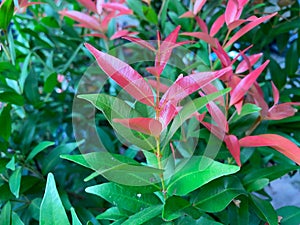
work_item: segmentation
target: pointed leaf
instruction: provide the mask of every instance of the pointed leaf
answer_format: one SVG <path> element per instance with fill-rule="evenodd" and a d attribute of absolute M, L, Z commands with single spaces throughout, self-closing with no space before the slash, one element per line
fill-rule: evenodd
<path fill-rule="evenodd" d="M 279 92 L 274 83 L 272 82 L 271 81 L 272 86 L 273 96 L 274 101 L 274 105 L 278 104 L 279 100 Z"/>
<path fill-rule="evenodd" d="M 200 11 L 206 2 L 206 0 L 196 0 L 194 6 L 193 10 L 193 14 L 196 15 L 199 13 L 197 12 L 201 12 Z"/>
<path fill-rule="evenodd" d="M 253 29 L 255 27 L 262 23 L 271 18 L 277 14 L 277 12 L 272 14 L 271 14 L 267 16 L 259 18 L 256 20 L 249 23 L 243 27 L 231 37 L 227 43 L 226 42 L 225 49 L 234 43 L 241 37 L 249 31 Z"/>
<path fill-rule="evenodd" d="M 82 224 L 79 219 L 77 215 L 76 214 L 75 210 L 72 206 L 71 210 L 72 220 L 72 225 L 82 225 Z"/>
<path fill-rule="evenodd" d="M 97 11 L 95 2 L 92 0 L 78 0 L 78 2 L 79 2 L 89 10 L 95 13 L 98 13 L 98 11 Z M 97 0 L 97 3 L 102 1 Z"/>
<path fill-rule="evenodd" d="M 156 52 L 155 48 L 148 42 L 141 39 L 135 37 L 131 37 L 125 36 L 126 37 L 122 37 L 122 38 L 135 43 L 145 48 L 147 48 L 152 51 L 155 52 Z"/>
<path fill-rule="evenodd" d="M 245 147 L 256 147 L 267 146 L 271 147 L 275 149 L 300 165 L 300 149 L 297 147 L 298 146 L 289 140 L 279 135 L 275 134 L 261 134 L 263 135 L 251 136 L 247 136 L 239 140 L 240 146 Z"/>
<path fill-rule="evenodd" d="M 88 44 L 85 44 L 88 50 L 93 54 L 102 70 L 110 77 L 116 82 L 126 91 L 135 98 L 145 104 L 152 106 L 154 106 L 154 99 L 152 91 L 149 85 L 140 74 L 127 64 L 116 58 L 112 56 L 97 50 L 97 49 L 92 46 Z"/>
<path fill-rule="evenodd" d="M 237 17 L 239 6 L 238 1 L 236 0 L 229 0 L 227 6 L 226 5 L 225 16 L 225 20 L 227 25 L 228 25 L 234 21 L 238 19 Z"/>
<path fill-rule="evenodd" d="M 103 184 L 97 185 L 86 188 L 86 192 L 92 194 L 99 196 L 119 208 L 121 208 L 133 213 L 139 212 L 143 209 L 151 206 L 160 204 L 160 201 L 157 196 L 152 193 L 151 194 L 143 193 L 126 188 L 125 188 L 114 183 L 105 183 Z"/>
<path fill-rule="evenodd" d="M 203 32 L 184 32 L 179 35 L 183 35 L 188 36 L 195 37 L 204 41 L 212 46 L 212 47 L 216 47 L 216 43 L 217 39 L 215 38 L 214 38 L 208 34 Z"/>
<path fill-rule="evenodd" d="M 131 216 L 125 221 L 121 224 L 126 225 L 139 224 L 143 224 L 155 217 L 161 214 L 162 209 L 162 205 L 158 205 L 154 206 L 151 206 L 142 210 L 139 212 Z"/>
<path fill-rule="evenodd" d="M 247 92 L 255 82 L 256 80 L 268 64 L 269 62 L 269 60 L 266 61 L 266 62 L 256 69 L 250 73 L 238 83 L 238 85 L 233 89 L 231 93 L 230 106 L 234 105 L 235 104 L 241 100 L 246 94 Z"/>
<path fill-rule="evenodd" d="M 46 189 L 45 192 L 40 208 L 40 223 L 44 225 L 70 225 L 69 221 L 62 203 L 57 190 L 53 174 L 49 172 L 47 179 Z"/>
<path fill-rule="evenodd" d="M 238 166 L 241 167 L 240 154 L 240 148 L 238 140 L 236 136 L 234 135 L 226 135 L 224 141 L 225 142 L 228 149 L 235 160 Z"/>
<path fill-rule="evenodd" d="M 21 175 L 22 170 L 23 169 L 20 168 L 16 169 L 10 177 L 9 180 L 9 185 L 11 192 L 16 196 L 14 197 L 19 198 L 19 194 L 21 183 L 21 179 L 22 173 Z"/>
<path fill-rule="evenodd" d="M 238 166 L 222 164 L 209 158 L 203 157 L 194 156 L 194 157 L 190 159 L 182 169 L 178 171 L 172 176 L 167 188 L 168 194 L 173 195 L 175 194 L 181 196 L 185 195 L 193 191 L 211 181 L 222 176 L 232 174 L 240 170 Z"/>
<path fill-rule="evenodd" d="M 131 32 L 128 30 L 120 30 L 116 32 L 110 37 L 110 40 L 112 40 L 120 38 L 126 36 L 136 35 L 139 33 L 137 32 Z"/>
<path fill-rule="evenodd" d="M 294 116 L 297 111 L 297 109 L 293 108 L 292 105 L 300 105 L 300 103 L 294 102 L 286 102 L 288 103 L 284 103 L 276 105 L 275 105 L 269 109 L 268 113 L 265 119 L 270 120 L 280 120 L 289 117 Z"/>
<path fill-rule="evenodd" d="M 212 37 L 214 37 L 218 32 L 224 24 L 225 22 L 225 17 L 223 13 L 221 16 L 219 16 L 213 24 L 210 30 L 209 36 L 210 35 Z"/>
<path fill-rule="evenodd" d="M 234 176 L 230 176 L 226 177 L 222 177 L 211 182 L 205 185 L 198 190 L 196 196 L 193 200 L 193 205 L 198 208 L 206 212 L 214 213 L 219 212 L 225 209 L 230 203 L 233 199 L 242 194 L 246 194 L 245 190 L 239 179 Z"/>
<path fill-rule="evenodd" d="M 251 199 L 254 207 L 262 219 L 266 221 L 270 225 L 278 225 L 278 218 L 275 210 L 271 204 L 271 203 L 266 200 L 263 200 L 259 198 L 254 195 L 251 195 Z"/>
<path fill-rule="evenodd" d="M 143 133 L 157 137 L 159 136 L 162 130 L 162 125 L 158 120 L 151 118 L 147 118 L 139 117 L 141 118 L 137 118 L 119 119 L 113 119 L 114 122 L 122 124 L 122 125 L 134 130 L 136 130 Z"/>
<path fill-rule="evenodd" d="M 245 59 L 238 65 L 235 71 L 237 73 L 242 73 L 252 68 L 253 65 L 260 59 L 263 54 L 261 53 L 257 53 L 259 54 L 255 54 L 247 57 L 247 60 Z"/>
<path fill-rule="evenodd" d="M 280 221 L 280 225 L 298 225 L 300 220 L 300 208 L 295 206 L 286 206 L 277 210 L 277 214 L 282 217 L 282 220 Z"/>
<path fill-rule="evenodd" d="M 76 11 L 70 10 L 62 10 L 64 11 L 60 11 L 59 14 L 66 16 L 82 24 L 82 26 L 83 26 L 90 29 L 97 30 L 101 31 L 101 26 L 98 20 L 94 17 L 84 13 Z"/>
<path fill-rule="evenodd" d="M 56 142 L 44 141 L 42 142 L 41 142 L 35 147 L 34 148 L 30 153 L 27 158 L 26 161 L 28 161 L 34 158 L 36 155 L 50 146 L 54 145 L 55 143 Z"/>

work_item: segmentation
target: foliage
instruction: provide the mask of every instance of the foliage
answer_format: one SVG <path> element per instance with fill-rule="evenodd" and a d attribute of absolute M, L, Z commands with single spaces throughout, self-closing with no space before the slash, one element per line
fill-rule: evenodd
<path fill-rule="evenodd" d="M 298 171 L 300 162 L 299 152 L 300 134 L 297 124 L 299 117 L 297 110 L 300 104 L 298 86 L 300 46 L 299 40 L 299 1 L 251 1 L 243 0 L 215 1 L 197 0 L 193 1 L 119 0 L 105 1 L 101 0 L 55 1 L 46 0 L 39 2 L 4 0 L 0 6 L 0 127 L 0 205 L 1 209 L 0 220 L 2 224 L 183 224 L 279 224 L 298 224 L 300 209 L 295 206 L 287 206 L 275 210 L 270 202 L 272 198 L 263 190 L 270 182 L 287 174 L 292 175 Z M 89 66 L 95 58 L 99 66 Z"/>

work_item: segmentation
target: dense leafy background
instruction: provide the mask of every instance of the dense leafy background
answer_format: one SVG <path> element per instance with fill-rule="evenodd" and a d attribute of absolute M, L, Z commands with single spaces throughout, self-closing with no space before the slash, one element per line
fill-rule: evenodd
<path fill-rule="evenodd" d="M 76 27 L 73 20 L 61 17 L 58 12 L 66 8 L 82 10 L 82 6 L 75 1 L 56 1 L 46 0 L 41 4 L 28 7 L 25 12 L 13 14 L 12 0 L 7 0 L 0 10 L 1 45 L 0 60 L 0 148 L 1 152 L 0 165 L 0 224 L 109 224 L 111 220 L 119 224 L 172 224 L 166 221 L 173 221 L 177 224 L 263 224 L 267 222 L 272 225 L 277 223 L 277 214 L 267 199 L 271 198 L 262 190 L 269 182 L 286 174 L 294 174 L 299 168 L 287 158 L 276 152 L 263 147 L 255 149 L 243 149 L 242 156 L 243 167 L 236 175 L 219 178 L 213 174 L 196 174 L 206 181 L 201 183 L 200 178 L 185 184 L 184 188 L 171 197 L 162 206 L 158 197 L 154 193 L 157 189 L 127 187 L 110 182 L 100 176 L 93 178 L 86 182 L 83 181 L 92 171 L 70 161 L 61 159 L 60 155 L 79 154 L 77 146 L 85 143 L 75 143 L 72 127 L 72 103 L 79 80 L 92 61 L 82 43 L 87 41 L 101 50 L 106 51 L 127 41 L 118 39 L 113 41 L 83 36 L 88 30 L 84 28 Z M 259 79 L 266 98 L 272 103 L 271 79 L 280 90 L 281 102 L 300 101 L 299 82 L 300 30 L 299 1 L 251 1 L 243 14 L 252 15 L 277 10 L 279 15 L 244 36 L 232 49 L 238 51 L 253 42 L 252 53 L 263 52 L 264 58 L 271 60 L 267 73 Z M 184 32 L 191 32 L 197 27 L 194 20 L 186 18 L 179 18 L 189 7 L 189 1 L 168 0 L 162 1 L 152 1 L 151 6 L 136 0 L 127 0 L 127 5 L 135 12 L 129 21 L 139 25 L 129 29 L 140 32 L 139 37 L 148 40 L 154 39 L 158 28 L 165 37 L 179 24 Z M 300 144 L 299 114 L 292 117 L 264 124 L 257 128 L 256 133 L 267 132 L 282 134 L 297 144 Z M 299 224 L 299 209 L 293 205 L 276 210 L 283 218 L 281 225 Z M 220 1 L 208 1 L 204 13 L 200 16 L 208 21 L 225 12 Z M 209 67 L 208 54 L 202 51 L 204 43 L 200 41 L 187 47 L 204 59 L 198 67 L 199 71 Z M 114 134 L 105 119 L 99 115 L 98 119 L 99 129 L 111 142 L 115 139 Z M 242 119 L 231 124 L 231 129 L 238 133 L 247 129 L 253 114 L 249 114 Z M 122 144 L 117 142 L 108 145 L 112 153 L 120 153 Z M 225 160 L 230 156 L 223 146 L 216 160 Z M 236 171 L 236 166 L 227 165 L 224 175 Z M 212 164 L 210 170 L 217 171 L 224 165 Z M 113 86 L 106 89 L 106 93 L 114 93 L 118 90 Z M 131 157 L 140 160 L 144 160 L 132 150 Z M 108 33 L 113 34 L 115 27 L 111 24 Z M 188 181 L 171 180 L 172 184 Z M 198 171 L 196 168 L 186 168 L 186 171 Z M 202 132 L 204 141 L 207 133 L 204 129 Z M 59 83 L 57 78 L 62 76 L 64 80 Z M 167 192 L 174 191 L 171 184 Z M 220 37 L 225 37 L 225 33 L 219 32 Z M 176 77 L 166 77 L 174 81 Z"/>

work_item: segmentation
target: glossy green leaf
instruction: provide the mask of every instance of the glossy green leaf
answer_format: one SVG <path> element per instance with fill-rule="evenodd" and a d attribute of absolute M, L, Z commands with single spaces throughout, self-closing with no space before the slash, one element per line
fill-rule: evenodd
<path fill-rule="evenodd" d="M 245 104 L 244 104 L 240 113 L 241 114 L 234 114 L 234 115 L 231 120 L 231 122 L 235 122 L 240 119 L 244 116 L 246 116 L 246 115 L 259 112 L 261 109 L 261 108 L 254 104 L 247 103 Z"/>
<path fill-rule="evenodd" d="M 263 188 L 269 184 L 269 179 L 265 178 L 261 178 L 263 179 L 258 179 L 255 181 L 249 184 L 246 188 L 248 192 L 258 191 L 263 189 Z"/>
<path fill-rule="evenodd" d="M 40 22 L 45 25 L 52 28 L 58 28 L 60 27 L 58 23 L 54 17 L 50 16 L 46 16 L 42 18 Z"/>
<path fill-rule="evenodd" d="M 120 211 L 117 207 L 112 207 L 108 209 L 107 210 L 96 217 L 99 220 L 103 219 L 110 220 L 114 220 L 114 221 L 127 217 L 127 215 L 121 212 Z"/>
<path fill-rule="evenodd" d="M 281 222 L 280 220 L 280 225 L 299 225 L 300 217 L 300 208 L 295 206 L 286 206 L 277 210 L 278 216 L 281 216 L 282 218 Z"/>
<path fill-rule="evenodd" d="M 172 176 L 170 181 L 167 187 L 168 194 L 173 195 L 175 194 L 180 196 L 185 195 L 191 192 L 213 180 L 217 178 L 237 172 L 240 168 L 238 166 L 232 165 L 223 164 L 206 157 L 193 156 L 183 167 L 183 168 L 178 171 Z"/>
<path fill-rule="evenodd" d="M 119 183 L 127 185 L 140 185 L 150 185 L 152 186 L 155 182 L 157 174 L 161 173 L 162 171 L 158 169 L 151 167 L 143 166 L 134 160 L 125 156 L 116 154 L 112 154 L 107 152 L 95 152 L 86 154 L 78 155 L 65 155 L 61 156 L 61 158 L 69 160 L 91 169 L 96 170 L 95 175 L 100 175 L 100 174 L 109 180 Z"/>
<path fill-rule="evenodd" d="M 40 207 L 42 200 L 42 198 L 36 198 L 32 200 L 28 208 L 28 212 L 30 212 L 30 214 L 35 220 L 39 220 L 40 211 Z"/>
<path fill-rule="evenodd" d="M 20 74 L 19 82 L 21 91 L 23 94 L 24 88 L 24 86 L 29 73 L 29 63 L 31 59 L 31 54 L 28 54 L 25 59 L 22 65 L 21 76 Z"/>
<path fill-rule="evenodd" d="M 221 223 L 214 221 L 205 217 L 201 217 L 197 222 L 197 225 L 222 225 Z"/>
<path fill-rule="evenodd" d="M 14 171 L 15 169 L 15 156 L 13 156 L 10 161 L 6 164 L 6 168 L 11 170 Z"/>
<path fill-rule="evenodd" d="M 126 225 L 139 224 L 143 224 L 148 221 L 157 216 L 160 214 L 161 214 L 162 209 L 162 205 L 158 205 L 154 206 L 151 206 L 142 210 L 135 214 L 131 216 L 125 221 L 121 224 Z"/>
<path fill-rule="evenodd" d="M 270 62 L 268 66 L 269 69 L 271 74 L 272 80 L 277 88 L 280 89 L 286 84 L 287 79 L 287 75 L 276 61 L 277 60 L 275 60 L 271 58 Z"/>
<path fill-rule="evenodd" d="M 19 76 L 19 71 L 15 68 L 16 67 L 9 62 L 0 62 L 0 74 L 5 77 L 10 79 L 17 80 Z"/>
<path fill-rule="evenodd" d="M 0 217 L 0 224 L 2 225 L 6 225 L 11 224 L 11 204 L 9 200 L 5 205 L 2 206 Z"/>
<path fill-rule="evenodd" d="M 24 93 L 27 99 L 31 104 L 36 105 L 39 103 L 40 99 L 39 87 L 38 80 L 38 75 L 33 72 L 30 72 L 26 78 L 24 85 Z M 24 70 L 26 70 L 25 67 Z M 23 73 L 23 70 L 22 71 Z M 23 74 L 22 75 L 23 77 Z"/>
<path fill-rule="evenodd" d="M 269 223 L 269 225 L 278 225 L 278 219 L 277 214 L 270 202 L 266 201 L 268 200 L 263 200 L 253 195 L 251 195 L 251 199 L 255 210 L 258 214 L 260 218 Z"/>
<path fill-rule="evenodd" d="M 224 210 L 230 203 L 233 199 L 242 194 L 246 194 L 246 193 L 239 179 L 233 176 L 228 177 L 223 177 L 213 181 L 205 185 L 198 190 L 195 199 L 193 199 L 193 205 L 198 208 L 206 212 L 218 212 Z"/>
<path fill-rule="evenodd" d="M 139 117 L 139 114 L 126 103 L 122 100 L 118 98 L 104 94 L 88 94 L 86 95 L 79 95 L 78 97 L 86 100 L 90 102 L 98 109 L 102 111 L 109 122 L 117 132 L 121 139 L 125 139 L 125 141 L 133 144 L 145 150 L 151 150 L 155 148 L 155 138 L 144 134 L 140 132 L 134 131 L 118 123 L 114 123 L 111 121 L 115 118 L 121 119 L 133 117 Z"/>
<path fill-rule="evenodd" d="M 57 84 L 58 84 L 57 77 L 57 73 L 53 73 L 49 75 L 46 80 L 44 84 L 44 92 L 49 93 L 51 93 L 54 89 Z"/>
<path fill-rule="evenodd" d="M 165 26 L 167 17 L 167 13 L 168 7 L 170 1 L 168 0 L 166 0 L 162 2 L 162 5 L 160 11 L 158 15 L 158 19 L 160 23 L 164 28 Z"/>
<path fill-rule="evenodd" d="M 13 104 L 21 106 L 25 105 L 24 104 L 24 100 L 23 96 L 20 95 L 15 92 L 4 92 L 0 93 L 0 102 L 4 102 Z"/>
<path fill-rule="evenodd" d="M 150 23 L 157 24 L 158 22 L 158 17 L 154 9 L 150 6 L 148 7 L 144 7 L 143 13 L 144 13 L 146 20 Z"/>
<path fill-rule="evenodd" d="M 126 2 L 130 9 L 132 9 L 134 13 L 140 17 L 141 18 L 145 18 L 143 11 L 143 3 L 141 1 L 137 0 L 126 0 Z"/>
<path fill-rule="evenodd" d="M 198 219 L 201 215 L 201 214 L 197 209 L 193 207 L 191 203 L 185 199 L 182 198 L 177 196 L 172 196 L 166 200 L 163 210 L 162 215 L 163 219 L 169 221 L 179 218 L 179 217 L 184 215 L 187 214 L 194 218 L 194 219 Z"/>
<path fill-rule="evenodd" d="M 16 196 L 14 197 L 19 198 L 19 194 L 21 182 L 21 176 L 22 168 L 17 168 L 10 177 L 9 180 L 9 185 L 11 192 Z"/>
<path fill-rule="evenodd" d="M 146 208 L 151 206 L 160 204 L 160 201 L 157 196 L 153 194 L 141 193 L 138 190 L 134 191 L 124 187 L 118 185 L 114 183 L 105 183 L 103 184 L 97 185 L 86 188 L 86 192 L 88 193 L 97 195 L 119 208 L 125 209 L 131 212 L 135 213 L 140 211 Z"/>
<path fill-rule="evenodd" d="M 36 155 L 50 146 L 54 145 L 56 143 L 48 141 L 44 141 L 40 143 L 35 147 L 34 148 L 30 153 L 27 158 L 26 161 L 28 161 L 34 158 Z"/>
<path fill-rule="evenodd" d="M 4 140 L 8 141 L 10 137 L 11 133 L 12 124 L 10 112 L 11 110 L 11 106 L 9 105 L 2 109 L 2 111 L 0 115 L 0 125 L 1 123 L 0 135 Z"/>
<path fill-rule="evenodd" d="M 72 225 L 82 225 L 82 224 L 79 219 L 76 213 L 74 208 L 72 206 L 71 211 L 72 221 Z"/>
<path fill-rule="evenodd" d="M 60 199 L 56 186 L 53 174 L 49 172 L 47 179 L 46 189 L 45 192 L 40 208 L 40 224 L 43 225 L 70 225 L 69 221 L 64 208 Z"/>
<path fill-rule="evenodd" d="M 0 9 L 0 29 L 7 30 L 8 27 L 11 20 L 13 16 L 14 10 L 14 1 L 12 0 L 6 0 L 2 5 Z"/>
<path fill-rule="evenodd" d="M 17 213 L 13 212 L 12 213 L 12 221 L 11 225 L 24 225 L 24 224 L 20 218 Z"/>
<path fill-rule="evenodd" d="M 285 60 L 285 70 L 288 75 L 293 76 L 294 76 L 299 67 L 299 57 L 297 49 L 297 44 L 295 41 L 290 47 L 287 52 Z"/>

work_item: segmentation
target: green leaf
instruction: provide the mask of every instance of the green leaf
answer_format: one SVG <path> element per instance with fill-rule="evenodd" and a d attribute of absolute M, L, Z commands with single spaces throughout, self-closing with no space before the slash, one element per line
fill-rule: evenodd
<path fill-rule="evenodd" d="M 169 221 L 176 219 L 179 217 L 184 215 L 187 214 L 191 216 L 195 219 L 198 219 L 201 215 L 199 211 L 191 205 L 191 203 L 185 199 L 182 198 L 177 196 L 172 196 L 166 200 L 162 214 L 163 219 Z"/>
<path fill-rule="evenodd" d="M 111 121 L 115 118 L 123 118 L 140 117 L 139 113 L 132 108 L 124 101 L 118 98 L 104 94 L 88 94 L 84 95 L 79 95 L 78 98 L 84 99 L 92 103 L 97 109 L 101 110 L 109 122 L 117 133 L 121 136 L 120 138 L 125 140 L 125 141 L 133 144 L 145 150 L 153 150 L 156 145 L 155 138 L 144 134 L 143 133 L 134 131 L 118 123 L 114 123 Z"/>
<path fill-rule="evenodd" d="M 117 207 L 112 207 L 108 209 L 107 210 L 96 217 L 99 220 L 105 219 L 106 220 L 114 220 L 114 221 L 127 217 L 127 215 L 121 212 L 120 211 Z"/>
<path fill-rule="evenodd" d="M 162 209 L 162 205 L 157 205 L 155 206 L 151 206 L 142 210 L 139 212 L 131 216 L 125 221 L 121 224 L 124 225 L 141 224 L 143 224 L 148 221 L 157 216 L 161 213 Z"/>
<path fill-rule="evenodd" d="M 28 54 L 22 64 L 22 68 L 21 73 L 19 80 L 19 83 L 22 94 L 24 90 L 24 87 L 26 80 L 28 76 L 28 68 L 31 57 L 31 54 Z"/>
<path fill-rule="evenodd" d="M 170 181 L 167 187 L 168 194 L 173 195 L 175 194 L 181 196 L 185 195 L 191 192 L 213 180 L 222 176 L 228 175 L 237 172 L 240 168 L 234 165 L 228 165 L 220 163 L 209 158 L 204 157 L 194 156 L 183 166 L 183 168 L 178 171 L 172 176 Z"/>
<path fill-rule="evenodd" d="M 272 80 L 278 89 L 284 88 L 283 87 L 286 83 L 287 79 L 287 75 L 280 66 L 274 59 L 270 58 L 270 62 L 268 67 L 270 71 L 272 79 Z"/>
<path fill-rule="evenodd" d="M 169 0 L 166 0 L 162 2 L 162 5 L 160 11 L 158 15 L 158 20 L 159 20 L 161 25 L 164 27 L 165 27 L 166 23 L 167 15 L 167 11 L 169 3 Z"/>
<path fill-rule="evenodd" d="M 278 225 L 278 218 L 276 212 L 270 202 L 261 199 L 253 195 L 251 195 L 251 198 L 253 205 L 254 208 L 260 218 L 269 223 L 269 225 Z"/>
<path fill-rule="evenodd" d="M 46 16 L 42 18 L 40 22 L 45 25 L 52 28 L 58 28 L 60 27 L 58 23 L 54 17 L 50 16 Z"/>
<path fill-rule="evenodd" d="M 261 108 L 254 104 L 247 103 L 245 104 L 244 104 L 240 113 L 241 114 L 234 114 L 234 115 L 231 120 L 231 122 L 234 122 L 242 118 L 242 117 L 247 115 L 250 114 L 259 112 L 261 109 Z"/>
<path fill-rule="evenodd" d="M 4 102 L 13 104 L 21 106 L 25 105 L 24 104 L 24 100 L 23 96 L 20 95 L 15 92 L 11 92 L 12 91 L 8 92 L 4 92 L 0 93 L 0 102 Z"/>
<path fill-rule="evenodd" d="M 198 190 L 195 198 L 193 201 L 193 205 L 198 208 L 206 212 L 211 212 L 215 213 L 224 210 L 228 206 L 233 199 L 242 194 L 246 194 L 246 193 L 239 179 L 233 176 L 228 177 L 223 177 L 213 181 L 205 185 Z"/>
<path fill-rule="evenodd" d="M 39 87 L 38 82 L 38 78 L 37 74 L 32 71 L 31 72 L 26 78 L 24 85 L 24 93 L 26 97 L 31 104 L 36 105 L 39 103 L 40 99 Z M 27 75 L 22 74 L 22 77 Z M 25 71 L 28 69 L 24 69 Z M 23 66 L 25 66 L 24 64 Z M 22 71 L 23 73 L 23 70 Z"/>
<path fill-rule="evenodd" d="M 295 206 L 286 206 L 277 210 L 278 216 L 279 216 L 283 217 L 280 223 L 280 225 L 299 225 L 300 217 L 300 208 Z"/>
<path fill-rule="evenodd" d="M 265 178 L 260 178 L 262 179 L 257 179 L 257 180 L 249 184 L 246 188 L 248 192 L 252 192 L 261 190 L 266 186 L 269 184 L 269 179 Z"/>
<path fill-rule="evenodd" d="M 21 168 L 17 168 L 10 177 L 9 180 L 9 185 L 11 192 L 17 197 L 15 198 L 19 198 L 19 194 L 21 181 L 21 174 L 22 170 Z"/>
<path fill-rule="evenodd" d="M 61 71 L 59 72 L 64 73 L 65 73 L 65 71 L 69 68 L 71 64 L 74 60 L 78 54 L 79 52 L 82 48 L 82 44 L 80 44 L 69 59 L 64 65 Z"/>
<path fill-rule="evenodd" d="M 299 57 L 297 49 L 297 42 L 294 42 L 290 47 L 287 52 L 285 60 L 285 70 L 288 75 L 293 76 L 294 76 L 299 67 Z"/>
<path fill-rule="evenodd" d="M 9 200 L 2 208 L 1 210 L 0 219 L 0 225 L 7 225 L 11 224 L 11 204 Z"/>
<path fill-rule="evenodd" d="M 127 185 L 140 185 L 149 185 L 153 186 L 155 180 L 157 180 L 156 175 L 161 173 L 162 171 L 158 169 L 151 167 L 143 166 L 134 160 L 125 156 L 116 154 L 112 154 L 107 152 L 94 152 L 86 154 L 78 155 L 62 155 L 61 158 L 69 160 L 96 171 L 96 174 L 100 175 L 100 174 L 109 180 L 119 183 Z"/>
<path fill-rule="evenodd" d="M 127 187 L 123 187 L 114 183 L 106 183 L 97 185 L 86 188 L 86 193 L 94 194 L 101 197 L 112 204 L 118 207 L 129 211 L 135 213 L 140 211 L 146 208 L 151 206 L 160 204 L 160 201 L 156 195 L 152 194 L 145 193 L 141 193 L 137 190 L 131 190 Z"/>
<path fill-rule="evenodd" d="M 126 0 L 126 2 L 130 9 L 132 9 L 134 13 L 138 15 L 139 17 L 144 19 L 145 17 L 143 11 L 143 5 L 141 1 L 139 0 Z"/>
<path fill-rule="evenodd" d="M 34 148 L 30 153 L 27 158 L 26 161 L 28 161 L 34 158 L 36 155 L 50 146 L 54 145 L 56 143 L 48 141 L 44 141 L 40 143 L 35 147 Z"/>
<path fill-rule="evenodd" d="M 54 89 L 58 83 L 57 78 L 57 73 L 53 73 L 49 75 L 46 80 L 44 84 L 44 92 L 49 93 L 51 93 Z"/>
<path fill-rule="evenodd" d="M 15 157 L 14 155 L 8 163 L 7 162 L 6 168 L 11 170 L 14 171 L 15 169 Z"/>
<path fill-rule="evenodd" d="M 60 157 L 61 154 L 69 154 L 76 149 L 79 145 L 83 143 L 85 141 L 81 141 L 79 142 L 75 142 L 71 143 L 63 144 L 53 149 L 46 157 L 42 158 L 41 162 L 42 164 L 42 173 L 45 174 L 47 173 L 57 166 L 61 160 Z"/>
<path fill-rule="evenodd" d="M 79 219 L 77 215 L 76 214 L 75 210 L 72 206 L 71 211 L 72 221 L 72 225 L 82 225 L 82 224 Z"/>
<path fill-rule="evenodd" d="M 11 133 L 11 130 L 12 124 L 10 112 L 11 110 L 11 106 L 9 105 L 2 109 L 2 111 L 0 115 L 0 125 L 1 123 L 0 135 L 4 140 L 8 141 L 10 137 Z"/>
<path fill-rule="evenodd" d="M 17 213 L 13 212 L 12 213 L 12 221 L 11 225 L 24 225 L 24 224 L 20 218 Z"/>
<path fill-rule="evenodd" d="M 9 62 L 0 62 L 0 72 L 1 76 L 3 76 L 10 79 L 17 80 L 19 77 L 19 71 Z"/>
<path fill-rule="evenodd" d="M 150 23 L 156 24 L 157 26 L 158 22 L 158 17 L 154 9 L 150 6 L 148 7 L 143 7 L 143 12 L 145 16 L 147 21 Z"/>
<path fill-rule="evenodd" d="M 14 1 L 12 0 L 7 0 L 5 1 L 4 1 L 0 9 L 0 29 L 7 30 L 8 27 L 11 20 L 13 16 L 14 10 Z"/>
<path fill-rule="evenodd" d="M 197 225 L 222 225 L 221 223 L 214 221 L 205 217 L 201 217 L 197 222 Z"/>
<path fill-rule="evenodd" d="M 28 211 L 32 217 L 33 218 L 38 221 L 39 219 L 40 211 L 40 207 L 42 200 L 41 198 L 36 198 L 32 200 L 30 206 L 28 207 Z"/>
<path fill-rule="evenodd" d="M 47 179 L 46 188 L 45 192 L 40 208 L 40 218 L 39 220 L 41 225 L 70 225 L 69 221 L 64 208 L 60 199 L 56 186 L 53 174 L 49 172 Z"/>
<path fill-rule="evenodd" d="M 169 143 L 169 141 L 173 136 L 178 129 L 183 123 L 185 121 L 195 112 L 196 112 L 207 105 L 206 104 L 223 95 L 229 92 L 231 88 L 229 88 L 222 90 L 205 96 L 205 97 L 198 98 L 184 105 L 182 109 L 174 119 L 174 120 L 165 139 L 162 141 L 166 144 L 165 145 Z"/>

